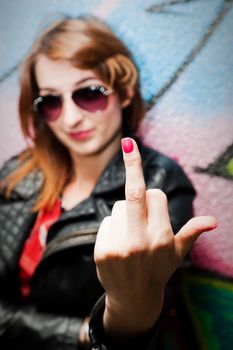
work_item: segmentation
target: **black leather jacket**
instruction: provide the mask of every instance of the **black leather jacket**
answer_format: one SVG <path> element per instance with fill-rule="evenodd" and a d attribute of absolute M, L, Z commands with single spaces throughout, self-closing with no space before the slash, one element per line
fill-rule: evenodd
<path fill-rule="evenodd" d="M 91 327 L 92 347 L 96 340 L 99 345 L 99 349 L 104 349 L 103 342 L 107 349 L 115 349 L 114 345 L 106 345 L 106 341 L 101 331 L 101 313 L 104 307 L 103 299 L 94 306 L 104 292 L 97 279 L 93 253 L 95 239 L 98 228 L 103 218 L 111 213 L 111 209 L 115 201 L 124 199 L 125 172 L 121 152 L 119 152 L 110 163 L 103 173 L 90 197 L 69 211 L 64 211 L 58 221 L 49 229 L 46 250 L 33 278 L 30 299 L 26 302 L 22 302 L 19 291 L 18 270 L 18 261 L 24 243 L 30 232 L 36 217 L 31 209 L 37 197 L 44 178 L 38 170 L 26 177 L 15 187 L 9 200 L 0 195 L 0 343 L 0 349 L 47 350 L 67 350 L 82 349 L 78 343 L 78 337 L 81 323 L 84 318 L 92 313 Z M 145 181 L 148 188 L 160 188 L 168 195 L 169 209 L 172 225 L 175 233 L 192 215 L 192 202 L 195 195 L 195 191 L 183 171 L 176 163 L 159 153 L 144 146 L 139 146 L 142 157 Z M 18 166 L 18 160 L 17 156 L 6 163 L 0 173 L 1 179 Z M 156 349 L 152 333 L 143 349 Z"/>

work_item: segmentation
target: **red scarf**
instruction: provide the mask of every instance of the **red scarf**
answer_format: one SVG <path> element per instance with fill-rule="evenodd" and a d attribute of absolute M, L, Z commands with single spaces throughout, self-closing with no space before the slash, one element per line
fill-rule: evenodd
<path fill-rule="evenodd" d="M 42 257 L 44 250 L 45 250 L 47 234 L 50 227 L 60 217 L 61 211 L 61 204 L 60 200 L 57 200 L 53 208 L 49 211 L 43 209 L 39 211 L 38 215 L 29 237 L 26 241 L 23 247 L 21 255 L 19 261 L 19 271 L 20 287 L 21 293 L 23 297 L 27 297 L 30 293 L 30 282 L 33 275 Z"/>

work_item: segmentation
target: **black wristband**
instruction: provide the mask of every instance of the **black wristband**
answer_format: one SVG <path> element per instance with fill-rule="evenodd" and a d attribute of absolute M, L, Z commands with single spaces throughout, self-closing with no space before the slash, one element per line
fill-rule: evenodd
<path fill-rule="evenodd" d="M 137 337 L 124 343 L 125 344 L 119 343 L 117 344 L 107 337 L 104 331 L 103 324 L 103 317 L 105 306 L 105 293 L 97 302 L 94 307 L 91 314 L 90 318 L 89 327 L 89 335 L 92 345 L 92 349 L 101 350 L 120 350 L 118 349 L 125 350 L 131 349 L 138 350 L 147 350 L 153 349 L 153 350 L 157 348 L 156 343 L 159 326 L 159 321 L 157 321 L 153 328 L 144 334 Z"/>
<path fill-rule="evenodd" d="M 104 338 L 103 321 L 103 315 L 105 307 L 105 293 L 97 302 L 94 307 L 92 311 L 90 316 L 89 327 L 89 337 L 92 345 L 92 349 L 101 350 L 105 350 L 109 349 L 101 342 Z"/>

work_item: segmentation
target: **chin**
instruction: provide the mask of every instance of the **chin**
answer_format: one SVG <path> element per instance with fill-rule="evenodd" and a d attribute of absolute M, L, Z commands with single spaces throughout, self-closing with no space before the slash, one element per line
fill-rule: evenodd
<path fill-rule="evenodd" d="M 76 145 L 78 144 L 66 145 L 68 149 L 69 150 L 73 153 L 74 153 L 81 156 L 89 156 L 94 155 L 100 152 L 99 151 L 101 148 L 102 150 L 102 145 L 96 145 L 92 143 L 84 142 L 82 144 Z"/>
<path fill-rule="evenodd" d="M 96 156 L 103 152 L 106 149 L 112 144 L 116 142 L 116 138 L 117 138 L 119 134 L 119 130 L 117 130 L 114 134 L 107 137 L 107 135 L 98 138 L 94 138 L 94 137 L 84 141 L 76 141 L 66 140 L 65 144 L 69 151 L 77 155 L 84 156 Z M 120 140 L 119 142 L 119 148 L 120 146 Z"/>

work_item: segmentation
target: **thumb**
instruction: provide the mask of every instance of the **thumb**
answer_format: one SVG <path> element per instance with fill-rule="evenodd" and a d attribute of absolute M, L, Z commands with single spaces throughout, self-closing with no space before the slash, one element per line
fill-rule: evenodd
<path fill-rule="evenodd" d="M 179 261 L 181 261 L 189 251 L 192 247 L 197 238 L 205 231 L 209 231 L 214 229 L 218 226 L 216 218 L 212 216 L 198 216 L 200 217 L 195 217 L 189 220 L 180 230 L 175 236 L 175 242 L 176 250 L 178 254 L 179 258 Z"/>

